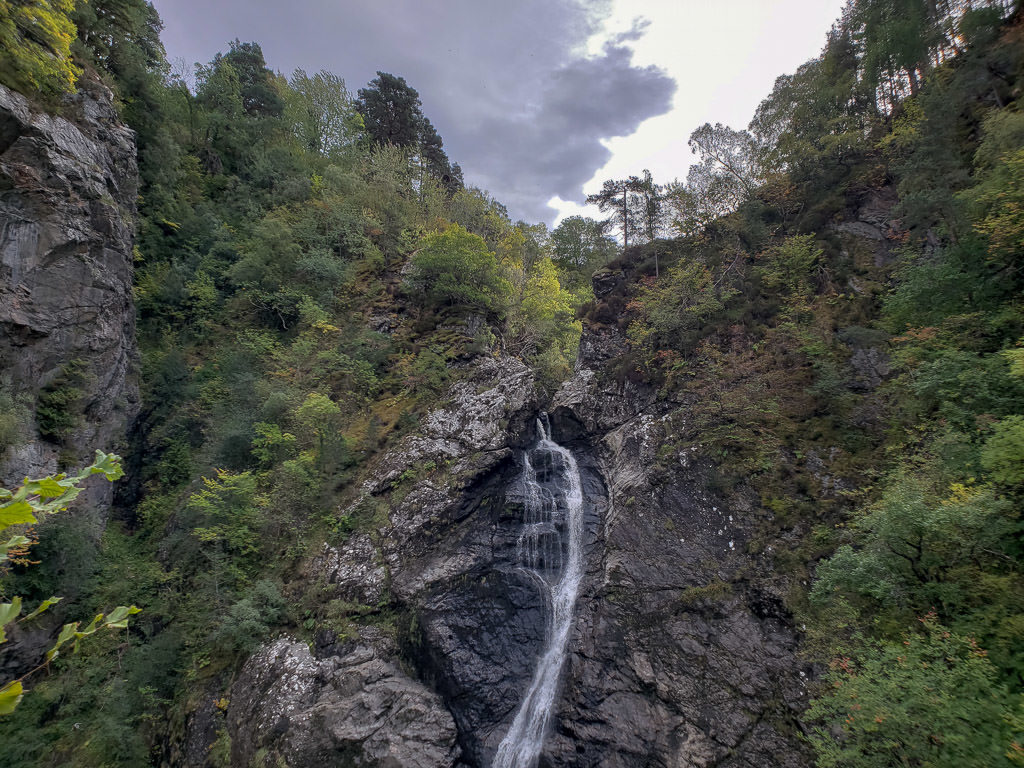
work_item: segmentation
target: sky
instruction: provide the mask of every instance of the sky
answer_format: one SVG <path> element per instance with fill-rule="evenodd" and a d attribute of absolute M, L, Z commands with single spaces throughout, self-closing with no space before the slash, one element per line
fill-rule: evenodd
<path fill-rule="evenodd" d="M 845 0 L 442 0 L 153 0 L 165 24 L 163 39 L 169 59 L 187 65 L 208 61 L 234 38 L 261 43 L 269 68 L 288 75 L 299 67 L 310 73 L 325 69 L 343 77 L 353 94 L 380 71 L 403 76 L 420 94 L 423 110 L 442 136 L 448 157 L 462 166 L 467 184 L 478 186 L 507 206 L 513 218 L 551 224 L 573 213 L 596 216 L 596 210 L 582 206 L 586 194 L 599 190 L 604 179 L 626 177 L 650 169 L 657 183 L 683 178 L 694 159 L 687 146 L 688 135 L 705 121 L 744 128 L 778 76 L 790 72 L 818 53 Z"/>

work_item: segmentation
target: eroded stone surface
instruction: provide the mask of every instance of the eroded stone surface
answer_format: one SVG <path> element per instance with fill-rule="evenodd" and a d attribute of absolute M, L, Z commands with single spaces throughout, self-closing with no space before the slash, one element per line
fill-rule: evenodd
<path fill-rule="evenodd" d="M 451 768 L 459 758 L 454 721 L 438 696 L 407 676 L 390 658 L 395 652 L 384 643 L 373 643 L 369 637 L 345 650 L 317 658 L 306 644 L 286 637 L 269 644 L 249 659 L 233 688 L 228 723 L 232 741 L 232 764 L 240 766 L 276 766 L 282 761 L 292 768 L 320 768 L 327 765 L 376 766 L 383 768 Z"/>
<path fill-rule="evenodd" d="M 60 117 L 33 110 L 24 97 L 0 86 L 0 386 L 21 399 L 34 416 L 38 392 L 57 379 L 70 363 L 80 366 L 81 417 L 62 447 L 40 438 L 35 423 L 27 423 L 21 441 L 0 458 L 0 481 L 5 484 L 56 471 L 61 450 L 75 463 L 86 461 L 97 447 L 109 451 L 122 448 L 127 425 L 137 409 L 138 394 L 133 369 L 136 356 L 132 294 L 132 253 L 137 184 L 134 133 L 119 121 L 110 92 L 95 84 L 92 89 L 69 98 Z M 98 506 L 109 500 L 110 484 L 93 483 L 86 501 Z"/>

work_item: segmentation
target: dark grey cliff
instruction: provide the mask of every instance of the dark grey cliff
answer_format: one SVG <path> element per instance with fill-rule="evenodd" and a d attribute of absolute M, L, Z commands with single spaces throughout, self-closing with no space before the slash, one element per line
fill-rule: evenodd
<path fill-rule="evenodd" d="M 9 485 L 27 475 L 39 475 L 88 461 L 96 447 L 110 452 L 122 447 L 127 426 L 137 408 L 137 385 L 134 377 L 135 343 L 132 291 L 133 227 L 138 192 L 134 135 L 119 119 L 109 90 L 94 84 L 65 101 L 58 116 L 39 111 L 20 95 L 0 86 L 0 390 L 10 426 L 0 454 L 0 480 Z M 91 503 L 98 506 L 109 500 L 111 485 L 93 483 Z"/>
<path fill-rule="evenodd" d="M 555 437 L 591 455 L 608 489 L 598 546 L 590 561 L 589 585 L 577 608 L 576 632 L 556 725 L 548 738 L 542 766 L 675 767 L 803 766 L 812 764 L 799 739 L 799 715 L 805 706 L 806 669 L 797 657 L 798 641 L 771 570 L 770 543 L 764 556 L 748 554 L 747 543 L 757 530 L 760 511 L 752 504 L 726 506 L 711 489 L 708 464 L 699 447 L 677 448 L 674 438 L 680 406 L 661 403 L 645 387 L 601 373 L 605 362 L 624 352 L 624 340 L 616 330 L 587 331 L 576 374 L 555 396 L 550 410 Z"/>
<path fill-rule="evenodd" d="M 529 370 L 516 361 L 484 359 L 450 394 L 446 405 L 426 418 L 419 435 L 411 436 L 379 462 L 349 512 L 376 515 L 380 524 L 310 558 L 302 582 L 347 605 L 390 606 L 402 619 L 388 637 L 368 625 L 340 637 L 322 632 L 309 646 L 286 637 L 265 646 L 250 659 L 231 691 L 228 718 L 235 766 L 284 764 L 296 768 L 326 765 L 487 767 L 510 724 L 530 679 L 545 630 L 545 605 L 515 557 L 521 514 L 516 488 L 524 449 L 536 440 L 535 418 L 540 408 Z M 710 493 L 700 451 L 666 453 L 674 426 L 651 391 L 601 374 L 604 362 L 624 350 L 625 341 L 615 331 L 586 331 L 576 373 L 549 405 L 554 439 L 572 449 L 580 466 L 586 513 L 586 569 L 555 717 L 540 766 L 563 766 L 809 766 L 799 740 L 797 717 L 804 705 L 804 673 L 796 654 L 798 641 L 765 562 L 745 552 L 757 519 L 754 508 L 727 508 Z M 411 728 L 410 713 L 431 727 Z"/>

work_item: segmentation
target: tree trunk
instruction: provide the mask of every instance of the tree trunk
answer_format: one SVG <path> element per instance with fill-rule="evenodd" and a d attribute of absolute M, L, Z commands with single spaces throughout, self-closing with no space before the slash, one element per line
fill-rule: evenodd
<path fill-rule="evenodd" d="M 623 190 L 623 196 L 622 217 L 623 221 L 624 253 L 628 248 L 629 215 L 628 212 L 628 187 L 624 183 Z"/>

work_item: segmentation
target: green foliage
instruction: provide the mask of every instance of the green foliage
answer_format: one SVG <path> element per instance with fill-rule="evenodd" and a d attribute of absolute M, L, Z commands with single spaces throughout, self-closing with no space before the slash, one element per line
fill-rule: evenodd
<path fill-rule="evenodd" d="M 1024 416 L 1012 415 L 1000 421 L 994 428 L 993 433 L 987 440 L 981 452 L 981 463 L 990 474 L 993 481 L 1006 486 L 1019 486 L 1024 484 Z"/>
<path fill-rule="evenodd" d="M 455 307 L 498 315 L 507 307 L 510 297 L 510 285 L 500 269 L 495 255 L 480 236 L 471 233 L 456 223 L 444 230 L 426 235 L 411 260 L 412 271 L 408 279 L 409 287 L 425 306 L 437 308 Z"/>
<path fill-rule="evenodd" d="M 716 219 L 737 209 L 753 192 L 762 173 L 753 137 L 746 131 L 735 131 L 724 125 L 705 123 L 689 136 L 689 147 L 700 161 L 690 167 L 685 188 L 675 190 L 677 214 L 674 226 L 680 233 L 687 234 L 703 228 Z"/>
<path fill-rule="evenodd" d="M 669 185 L 668 200 L 681 239 L 665 246 L 668 267 L 661 275 L 638 248 L 610 266 L 624 278 L 587 309 L 589 319 L 626 329 L 633 347 L 609 365 L 610 374 L 656 386 L 667 410 L 665 463 L 692 453 L 715 464 L 712 486 L 738 505 L 760 497 L 763 529 L 747 546 L 772 558 L 775 572 L 810 589 L 794 588 L 788 602 L 807 631 L 807 651 L 817 662 L 840 656 L 808 712 L 818 726 L 812 739 L 821 766 L 992 765 L 1021 760 L 1017 690 L 1024 675 L 1024 590 L 1019 510 L 1024 471 L 1024 394 L 1021 382 L 1023 204 L 1019 89 L 1024 53 L 1018 22 L 1003 23 L 1010 3 L 938 4 L 909 0 L 856 0 L 834 27 L 821 56 L 777 81 L 746 133 L 708 124 L 693 135 L 702 159 L 688 185 Z M 906 629 L 934 609 L 921 634 Z M 896 203 L 882 224 L 874 208 L 891 206 Z M 607 200 L 629 197 L 611 184 Z"/>
<path fill-rule="evenodd" d="M 767 287 L 797 297 L 806 296 L 811 291 L 815 265 L 819 264 L 824 252 L 816 243 L 814 234 L 792 236 L 780 244 L 770 248 L 762 255 L 766 263 L 762 271 L 762 280 Z"/>
<path fill-rule="evenodd" d="M 924 617 L 921 633 L 908 634 L 903 642 L 862 642 L 851 655 L 834 660 L 823 680 L 825 691 L 808 710 L 807 717 L 817 724 L 811 739 L 821 768 L 880 768 L 884 766 L 960 766 L 978 768 L 1007 764 L 1012 742 L 1022 737 L 1009 723 L 1019 696 L 1011 696 L 998 681 L 996 670 L 976 642 L 946 630 L 931 616 Z"/>
<path fill-rule="evenodd" d="M 22 399 L 15 396 L 5 390 L 0 389 L 0 456 L 9 448 L 25 441 L 31 421 L 31 414 Z"/>
<path fill-rule="evenodd" d="M 186 508 L 193 520 L 193 534 L 200 543 L 203 553 L 219 567 L 226 566 L 238 579 L 237 567 L 248 568 L 253 566 L 259 549 L 263 499 L 258 496 L 256 480 L 249 472 L 237 473 L 218 470 L 215 477 L 203 479 L 203 488 L 189 497 Z"/>
<path fill-rule="evenodd" d="M 85 393 L 83 388 L 85 372 L 83 363 L 77 359 L 64 366 L 56 377 L 40 391 L 36 406 L 36 421 L 40 434 L 45 438 L 58 443 L 65 441 L 79 424 L 83 406 L 82 399 Z"/>
<path fill-rule="evenodd" d="M 27 480 L 14 491 L 0 489 L 0 534 L 7 539 L 0 544 L 0 574 L 7 572 L 10 563 L 28 563 L 26 555 L 32 541 L 21 527 L 38 523 L 47 516 L 62 512 L 82 492 L 81 483 L 93 475 L 100 474 L 112 482 L 123 476 L 120 457 L 97 450 L 94 462 L 73 476 L 61 474 L 34 480 Z M 98 613 L 84 628 L 79 621 L 65 624 L 45 656 L 43 663 L 17 678 L 0 684 L 0 716 L 12 714 L 24 695 L 23 681 L 58 657 L 66 644 L 73 641 L 73 650 L 78 650 L 80 640 L 103 629 L 127 629 L 128 616 L 141 612 L 136 606 L 119 606 L 107 613 Z M 0 645 L 8 640 L 5 628 L 13 624 L 32 621 L 62 599 L 51 597 L 42 600 L 33 610 L 22 617 L 22 597 L 14 596 L 9 603 L 0 603 Z M 23 531 L 12 536 L 5 532 L 14 526 Z"/>
<path fill-rule="evenodd" d="M 452 193 L 462 187 L 461 172 L 457 165 L 452 166 L 443 149 L 443 142 L 428 118 L 423 114 L 418 92 L 401 77 L 378 71 L 377 76 L 364 88 L 359 90 L 355 106 L 370 137 L 379 145 L 407 149 L 417 154 L 419 165 L 434 179 L 438 180 Z"/>
<path fill-rule="evenodd" d="M 226 68 L 230 68 L 238 78 L 238 89 L 244 111 L 253 117 L 280 117 L 284 109 L 284 103 L 277 80 L 272 72 L 267 68 L 260 44 L 253 42 L 241 42 L 237 39 L 231 43 L 229 52 L 225 54 L 218 54 L 212 63 L 215 69 L 222 65 Z"/>
<path fill-rule="evenodd" d="M 601 191 L 587 196 L 587 203 L 595 205 L 603 212 L 610 211 L 612 217 L 603 226 L 614 224 L 619 227 L 623 237 L 623 248 L 628 249 L 631 243 L 648 242 L 652 241 L 659 235 L 662 228 L 662 206 L 664 199 L 662 186 L 654 183 L 651 172 L 645 168 L 642 177 L 631 176 L 626 179 L 605 181 Z"/>
<path fill-rule="evenodd" d="M 688 454 L 716 462 L 711 482 L 740 505 L 761 498 L 763 528 L 750 543 L 793 585 L 810 578 L 808 562 L 820 563 L 811 602 L 795 588 L 789 605 L 805 621 L 819 662 L 859 632 L 847 655 L 867 696 L 894 697 L 900 684 L 910 692 L 896 723 L 941 722 L 952 706 L 927 698 L 951 676 L 962 681 L 955 706 L 989 715 L 965 740 L 957 722 L 937 751 L 968 742 L 985 756 L 1004 713 L 989 704 L 1024 675 L 1018 530 L 1022 389 L 1015 346 L 1024 333 L 1019 269 L 1019 45 L 977 1 L 971 14 L 943 20 L 914 0 L 853 2 L 819 57 L 779 81 L 746 132 L 708 124 L 692 135 L 700 160 L 691 183 L 662 189 L 649 173 L 613 183 L 606 200 L 630 245 L 658 237 L 667 208 L 685 239 L 632 249 L 607 271 L 625 279 L 588 308 L 588 317 L 627 329 L 635 348 L 609 365 L 609 375 L 650 382 L 664 399 L 668 437 L 658 467 Z M 478 354 L 519 355 L 551 392 L 570 369 L 582 329 L 573 312 L 592 297 L 589 280 L 618 250 L 599 223 L 570 218 L 554 231 L 512 222 L 503 206 L 481 190 L 466 189 L 408 83 L 382 72 L 353 100 L 340 77 L 327 73 L 274 75 L 257 44 L 237 42 L 195 73 L 168 74 L 151 5 L 141 0 L 92 0 L 75 8 L 78 54 L 114 86 L 138 138 L 141 187 L 136 283 L 142 388 L 140 505 L 66 565 L 29 569 L 18 580 L 41 598 L 54 570 L 82 583 L 56 610 L 106 605 L 116 584 L 130 584 L 147 611 L 114 663 L 106 648 L 56 660 L 65 673 L 43 681 L 9 721 L 20 739 L 9 764 L 140 765 L 182 731 L 188 705 L 277 627 L 307 620 L 342 632 L 391 608 L 320 602 L 301 617 L 284 611 L 281 585 L 322 541 L 386 528 L 389 504 L 378 496 L 351 504 L 367 460 L 414 426 Z M 845 702 L 820 699 L 819 755 L 840 762 L 922 754 L 914 737 L 880 755 L 854 728 L 841 739 Z M 68 372 L 40 401 L 40 425 L 59 440 L 75 428 L 84 387 Z M 925 667 L 892 659 L 914 617 L 934 606 L 952 636 L 909 640 Z M 842 223 L 880 212 L 894 189 L 901 200 L 881 229 L 885 244 L 855 235 Z M 40 553 L 83 538 L 70 525 L 37 544 Z M 0 400 L 0 436 L 6 415 L 17 432 L 18 409 Z M 964 637 L 973 637 L 990 659 L 980 665 Z"/>
<path fill-rule="evenodd" d="M 951 496 L 942 499 L 929 494 L 919 481 L 909 478 L 898 478 L 878 502 L 854 521 L 857 549 L 845 546 L 819 568 L 818 580 L 812 592 L 812 600 L 825 601 L 833 591 L 843 590 L 848 594 L 861 594 L 886 604 L 908 607 L 916 612 L 940 605 L 948 612 L 960 607 L 967 594 L 966 581 L 974 577 L 978 568 L 1000 569 L 1006 543 L 1014 527 L 1012 504 L 987 490 L 972 490 L 955 485 Z"/>
<path fill-rule="evenodd" d="M 245 592 L 243 597 L 232 604 L 226 611 L 213 631 L 210 640 L 214 647 L 230 653 L 250 653 L 263 641 L 272 626 L 282 617 L 285 601 L 280 592 L 278 585 L 274 581 L 264 579 L 256 582 Z"/>
<path fill-rule="evenodd" d="M 71 45 L 77 32 L 71 17 L 75 4 L 73 0 L 0 0 L 0 82 L 16 91 L 51 98 L 73 90 L 81 70 L 72 60 Z"/>
<path fill-rule="evenodd" d="M 256 436 L 252 444 L 253 455 L 262 462 L 266 464 L 274 464 L 284 459 L 292 453 L 297 442 L 295 436 L 287 432 L 283 432 L 277 424 L 269 423 L 258 423 L 254 425 Z"/>
<path fill-rule="evenodd" d="M 277 626 L 290 621 L 280 597 L 283 575 L 325 538 L 382 525 L 387 509 L 338 521 L 336 512 L 368 457 L 411 429 L 471 359 L 522 339 L 520 354 L 564 373 L 579 334 L 571 301 L 547 255 L 546 228 L 513 225 L 503 207 L 480 190 L 463 190 L 459 167 L 450 164 L 436 130 L 414 104 L 412 143 L 367 141 L 363 117 L 339 76 L 296 71 L 288 83 L 268 67 L 259 44 L 238 42 L 193 73 L 169 67 L 159 41 L 160 19 L 146 0 L 89 0 L 73 10 L 79 33 L 73 52 L 114 90 L 139 143 L 140 188 L 135 291 L 143 405 L 139 430 L 138 504 L 101 536 L 82 521 L 42 529 L 36 549 L 46 562 L 8 577 L 26 601 L 62 578 L 76 583 L 58 610 L 96 612 L 115 592 L 111 584 L 127 583 L 147 613 L 112 664 L 100 652 L 56 659 L 69 678 L 39 681 L 39 707 L 30 696 L 3 734 L 25 735 L 9 764 L 145 764 L 151 747 L 171 741 L 195 687 L 234 665 Z M 432 233 L 454 235 L 451 222 L 462 222 L 448 286 L 467 293 L 410 297 L 401 287 L 410 256 Z M 82 416 L 85 370 L 66 368 L 37 399 L 38 424 L 51 440 L 67 442 Z M 0 403 L 0 431 L 17 440 L 23 414 L 5 400 Z"/>
<path fill-rule="evenodd" d="M 359 90 L 356 106 L 362 116 L 369 135 L 381 145 L 409 146 L 416 144 L 419 138 L 423 116 L 418 92 L 407 84 L 404 78 L 378 71 L 376 76 L 367 87 Z"/>
<path fill-rule="evenodd" d="M 690 352 L 711 319 L 724 308 L 724 303 L 732 291 L 716 286 L 711 271 L 698 261 L 684 259 L 668 270 L 663 279 L 643 283 L 637 294 L 636 307 L 640 312 L 640 319 L 629 326 L 630 339 L 651 349 L 666 348 Z"/>
<path fill-rule="evenodd" d="M 616 256 L 618 249 L 616 243 L 606 235 L 606 227 L 603 223 L 579 216 L 571 216 L 564 219 L 551 233 L 552 260 L 559 269 L 559 277 L 565 287 L 575 293 L 589 290 L 592 275 Z"/>
<path fill-rule="evenodd" d="M 433 346 L 421 350 L 414 355 L 410 355 L 398 361 L 395 367 L 395 373 L 400 379 L 404 388 L 412 392 L 438 392 L 449 379 L 449 375 L 446 358 L 439 347 Z"/>

